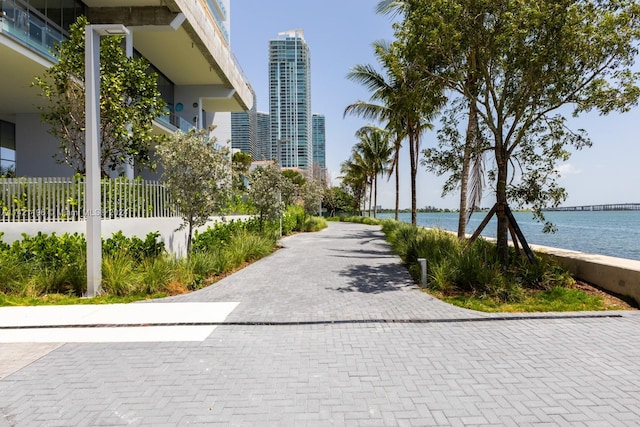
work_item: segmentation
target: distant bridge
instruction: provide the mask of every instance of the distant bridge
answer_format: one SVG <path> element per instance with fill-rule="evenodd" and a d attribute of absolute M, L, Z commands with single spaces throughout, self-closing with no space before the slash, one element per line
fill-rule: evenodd
<path fill-rule="evenodd" d="M 566 207 L 546 208 L 545 211 L 636 211 L 640 210 L 640 203 L 626 203 L 622 204 L 613 204 L 591 205 L 580 206 Z"/>

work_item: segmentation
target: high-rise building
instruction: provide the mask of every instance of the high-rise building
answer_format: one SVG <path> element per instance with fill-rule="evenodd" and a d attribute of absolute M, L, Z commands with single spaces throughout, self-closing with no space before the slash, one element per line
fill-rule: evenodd
<path fill-rule="evenodd" d="M 253 158 L 256 160 L 267 160 L 273 158 L 270 154 L 271 140 L 271 126 L 269 113 L 263 112 L 257 112 L 257 157 Z"/>
<path fill-rule="evenodd" d="M 313 165 L 321 170 L 326 170 L 326 155 L 325 146 L 326 142 L 325 133 L 325 116 L 318 114 L 312 114 L 312 129 L 313 151 Z"/>
<path fill-rule="evenodd" d="M 251 155 L 254 160 L 259 160 L 258 155 L 257 126 L 257 100 L 254 93 L 253 106 L 249 111 L 235 112 L 231 112 L 231 148 L 238 150 Z"/>
<path fill-rule="evenodd" d="M 312 125 L 310 71 L 310 62 L 309 49 L 301 29 L 279 33 L 279 38 L 269 42 L 269 94 L 271 133 L 270 159 L 279 159 L 282 167 L 298 168 L 311 170 L 313 161 Z"/>

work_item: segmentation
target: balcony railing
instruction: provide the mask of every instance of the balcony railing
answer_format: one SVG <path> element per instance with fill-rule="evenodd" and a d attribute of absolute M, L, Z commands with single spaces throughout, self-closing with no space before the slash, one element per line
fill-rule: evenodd
<path fill-rule="evenodd" d="M 186 133 L 195 126 L 194 124 L 177 115 L 174 113 L 169 113 L 163 116 L 159 116 L 156 120 L 173 130 L 180 130 Z"/>
<path fill-rule="evenodd" d="M 84 199 L 85 187 L 85 178 L 0 178 L 0 222 L 49 222 L 86 220 L 86 212 Z M 101 218 L 108 219 L 163 217 L 179 216 L 179 211 L 175 206 L 166 188 L 160 182 L 135 179 L 119 178 L 115 179 L 103 179 L 101 183 Z"/>
<path fill-rule="evenodd" d="M 0 32 L 7 35 L 38 53 L 46 58 L 55 62 L 56 59 L 52 52 L 54 45 L 68 38 L 68 33 L 51 21 L 38 11 L 28 6 L 24 1 L 18 0 L 2 0 L 0 4 L 1 9 L 0 14 Z"/>

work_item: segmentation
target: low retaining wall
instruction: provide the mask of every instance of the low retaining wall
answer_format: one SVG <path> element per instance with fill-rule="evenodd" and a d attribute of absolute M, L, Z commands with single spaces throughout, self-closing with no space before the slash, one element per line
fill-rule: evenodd
<path fill-rule="evenodd" d="M 640 261 L 631 260 L 601 255 L 592 254 L 537 245 L 531 245 L 531 249 L 542 255 L 549 256 L 569 271 L 577 278 L 611 292 L 632 298 L 640 305 Z"/>
<path fill-rule="evenodd" d="M 175 231 L 182 223 L 181 217 L 170 217 L 166 218 L 149 218 L 106 220 L 101 221 L 102 237 L 108 237 L 120 230 L 127 237 L 136 236 L 143 239 L 148 233 L 159 232 L 168 252 L 177 257 L 186 256 L 187 229 Z M 39 232 L 50 234 L 54 232 L 58 235 L 66 233 L 75 233 L 84 234 L 86 230 L 86 221 L 74 221 L 72 222 L 34 222 L 0 223 L 0 232 L 3 232 L 2 241 L 9 243 L 22 239 L 22 234 L 34 235 Z M 221 217 L 212 217 L 210 221 L 203 226 L 196 228 L 201 231 L 224 219 Z M 224 220 L 229 221 L 233 219 L 245 219 L 249 216 L 226 216 Z"/>

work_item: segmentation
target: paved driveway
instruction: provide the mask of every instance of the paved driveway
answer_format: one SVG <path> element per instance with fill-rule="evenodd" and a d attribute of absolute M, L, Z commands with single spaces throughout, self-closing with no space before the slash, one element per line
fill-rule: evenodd
<path fill-rule="evenodd" d="M 293 425 L 389 425 L 640 425 L 640 316 L 636 312 L 565 315 L 511 316 L 488 315 L 455 308 L 421 293 L 412 284 L 398 258 L 391 254 L 377 227 L 333 222 L 327 230 L 285 238 L 283 249 L 206 289 L 162 302 L 239 302 L 233 311 L 205 340 L 194 342 L 155 342 L 36 344 L 26 349 L 15 344 L 0 344 L 0 356 L 32 349 L 24 367 L 15 369 L 0 380 L 0 425 Z"/>

